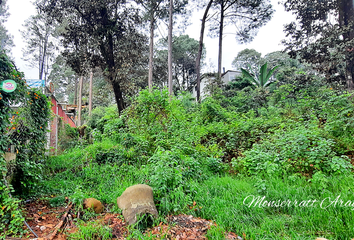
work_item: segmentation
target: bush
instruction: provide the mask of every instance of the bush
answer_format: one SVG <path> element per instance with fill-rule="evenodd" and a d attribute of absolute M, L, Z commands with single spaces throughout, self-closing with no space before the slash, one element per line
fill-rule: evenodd
<path fill-rule="evenodd" d="M 315 173 L 320 171 L 328 175 L 333 174 L 339 174 L 347 172 L 353 167 L 346 156 L 337 156 L 334 150 L 335 143 L 334 140 L 322 137 L 319 131 L 315 129 L 307 129 L 304 127 L 298 127 L 288 131 L 278 131 L 276 135 L 272 139 L 261 142 L 263 143 L 255 144 L 251 150 L 244 152 L 245 157 L 234 160 L 233 164 L 236 169 L 243 171 L 250 175 L 276 175 L 280 176 L 284 174 L 294 174 L 298 173 L 308 177 L 310 177 Z"/>
<path fill-rule="evenodd" d="M 79 133 L 78 128 L 72 127 L 68 124 L 64 123 L 61 119 L 60 121 L 59 126 L 59 146 L 61 150 L 67 150 L 75 147 L 79 142 Z"/>
<path fill-rule="evenodd" d="M 159 149 L 149 160 L 150 168 L 150 183 L 154 190 L 154 196 L 158 203 L 159 211 L 163 213 L 176 212 L 183 210 L 191 200 L 187 194 L 189 187 L 189 181 L 193 179 L 206 179 L 205 169 L 199 160 L 190 156 L 187 156 L 182 152 L 177 149 L 173 149 L 172 151 L 164 151 L 163 149 Z"/>

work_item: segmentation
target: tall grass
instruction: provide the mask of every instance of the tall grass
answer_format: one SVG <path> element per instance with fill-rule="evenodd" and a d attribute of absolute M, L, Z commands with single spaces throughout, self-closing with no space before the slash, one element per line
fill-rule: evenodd
<path fill-rule="evenodd" d="M 328 179 L 330 183 L 327 189 L 320 189 L 314 184 L 310 184 L 306 179 L 300 178 L 293 179 L 285 178 L 283 179 L 271 178 L 264 181 L 264 186 L 260 186 L 260 181 L 254 178 L 246 177 L 236 177 L 227 176 L 223 177 L 214 177 L 202 183 L 194 182 L 193 187 L 197 190 L 194 199 L 202 208 L 195 213 L 201 217 L 215 220 L 217 224 L 229 231 L 232 231 L 240 235 L 244 233 L 248 239 L 313 239 L 317 237 L 325 237 L 331 239 L 351 239 L 354 235 L 354 222 L 353 215 L 354 205 L 351 207 L 340 206 L 339 201 L 336 205 L 336 200 L 338 196 L 345 202 L 349 200 L 354 203 L 353 187 L 353 176 L 349 176 L 333 177 Z M 252 195 L 261 197 L 265 196 L 265 200 L 272 201 L 279 200 L 284 201 L 289 200 L 293 203 L 297 200 L 298 202 L 312 200 L 307 206 L 275 207 L 260 207 L 254 203 L 250 205 L 253 199 Z M 314 203 L 315 198 L 318 202 Z"/>

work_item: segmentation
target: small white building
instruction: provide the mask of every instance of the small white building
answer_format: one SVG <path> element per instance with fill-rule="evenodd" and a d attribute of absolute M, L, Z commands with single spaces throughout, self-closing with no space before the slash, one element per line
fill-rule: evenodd
<path fill-rule="evenodd" d="M 207 94 L 206 89 L 207 84 L 216 79 L 217 73 L 206 73 L 201 76 L 200 85 L 200 95 L 201 99 L 204 99 L 206 95 Z M 228 84 L 230 82 L 236 78 L 237 76 L 241 76 L 241 71 L 229 70 L 222 74 L 221 80 L 224 85 Z M 196 100 L 197 94 L 197 86 L 196 82 L 195 82 L 192 89 L 192 95 Z"/>
<path fill-rule="evenodd" d="M 242 72 L 241 71 L 229 70 L 223 73 L 221 78 L 223 83 L 223 84 L 227 84 L 233 80 L 238 76 L 241 76 L 242 74 Z"/>

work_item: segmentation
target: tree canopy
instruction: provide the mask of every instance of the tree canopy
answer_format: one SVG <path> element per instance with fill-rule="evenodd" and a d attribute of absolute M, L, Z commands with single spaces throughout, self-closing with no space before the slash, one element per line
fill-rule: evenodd
<path fill-rule="evenodd" d="M 242 68 L 247 68 L 249 64 L 252 68 L 255 68 L 259 66 L 261 59 L 261 53 L 258 52 L 254 49 L 250 49 L 246 48 L 238 53 L 234 60 L 233 59 L 232 65 L 236 70 L 240 70 Z"/>
<path fill-rule="evenodd" d="M 142 63 L 146 64 L 146 52 L 147 41 L 146 37 L 139 32 L 139 27 L 141 23 L 141 19 L 138 9 L 126 1 L 108 0 L 99 0 L 94 2 L 87 0 L 76 0 L 72 1 L 66 0 L 50 0 L 40 2 L 39 6 L 41 10 L 49 15 L 57 22 L 62 25 L 64 29 L 60 34 L 62 38 L 62 42 L 65 49 L 64 54 L 68 63 L 77 74 L 84 74 L 87 69 L 98 65 L 104 73 L 108 82 L 112 85 L 119 111 L 120 113 L 125 107 L 123 84 L 129 81 L 129 77 L 137 70 Z"/>
<path fill-rule="evenodd" d="M 8 1 L 4 0 L 1 0 L 0 3 L 0 52 L 1 50 L 5 50 L 9 51 L 14 45 L 13 43 L 12 36 L 7 32 L 9 31 L 5 28 L 4 23 L 6 22 L 9 15 L 8 11 L 8 7 L 6 3 Z"/>
<path fill-rule="evenodd" d="M 298 55 L 303 59 L 311 63 L 320 72 L 324 74 L 329 81 L 335 81 L 347 84 L 348 89 L 354 89 L 353 79 L 354 75 L 354 49 L 354 30 L 353 26 L 354 18 L 354 10 L 353 1 L 338 0 L 310 1 L 301 0 L 297 1 L 289 0 L 285 0 L 284 5 L 286 10 L 296 15 L 296 20 L 285 26 L 285 30 L 287 38 L 284 42 L 293 57 Z"/>
<path fill-rule="evenodd" d="M 219 46 L 218 69 L 218 74 L 221 78 L 222 60 L 222 40 L 224 33 L 224 28 L 228 25 L 232 25 L 237 28 L 234 33 L 238 42 L 243 43 L 251 42 L 257 33 L 259 28 L 265 24 L 270 20 L 273 13 L 272 5 L 266 0 L 215 0 L 213 4 L 216 13 L 214 18 L 212 18 L 210 35 L 215 37 L 218 36 L 219 38 Z"/>
<path fill-rule="evenodd" d="M 49 67 L 53 61 L 56 49 L 57 49 L 55 41 L 55 26 L 49 22 L 50 20 L 46 14 L 37 13 L 39 14 L 32 16 L 26 20 L 24 26 L 26 30 L 21 32 L 23 39 L 26 44 L 26 46 L 23 51 L 24 60 L 28 61 L 30 66 L 38 68 L 39 70 L 38 78 L 43 80 L 43 73 L 45 80 L 49 71 Z"/>
<path fill-rule="evenodd" d="M 195 60 L 197 57 L 199 45 L 198 41 L 192 38 L 187 35 L 181 35 L 179 36 L 174 36 L 173 39 L 172 57 L 173 61 L 173 76 L 175 91 L 181 90 L 186 91 L 196 79 L 196 69 Z M 167 39 L 162 39 L 160 43 L 163 49 L 158 51 L 158 55 L 162 57 L 167 58 Z M 204 47 L 202 58 L 204 60 L 206 51 Z"/>

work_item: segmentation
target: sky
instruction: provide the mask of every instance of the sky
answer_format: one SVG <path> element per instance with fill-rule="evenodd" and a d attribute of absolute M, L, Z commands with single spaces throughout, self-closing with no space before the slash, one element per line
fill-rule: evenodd
<path fill-rule="evenodd" d="M 231 64 L 237 53 L 246 48 L 253 48 L 264 55 L 271 52 L 281 50 L 284 48 L 281 44 L 281 40 L 285 38 L 285 35 L 283 29 L 284 24 L 288 23 L 294 18 L 291 14 L 284 11 L 284 7 L 278 4 L 278 0 L 271 0 L 275 12 L 272 18 L 265 26 L 261 27 L 255 39 L 250 44 L 240 44 L 236 42 L 234 35 L 230 34 L 226 34 L 223 39 L 223 52 L 222 65 L 227 70 L 232 70 L 232 65 Z M 38 69 L 29 67 L 27 62 L 22 60 L 22 50 L 25 46 L 20 30 L 24 30 L 23 24 L 30 16 L 35 14 L 35 8 L 31 1 L 27 0 L 7 0 L 10 15 L 5 25 L 8 30 L 13 37 L 15 46 L 12 50 L 12 55 L 19 70 L 24 72 L 27 79 L 38 79 Z M 204 41 L 207 53 L 206 60 L 207 66 L 203 69 L 206 71 L 213 71 L 217 69 L 218 50 L 218 38 L 209 38 L 205 32 Z M 199 41 L 201 19 L 204 12 L 203 11 L 193 13 L 191 22 L 193 23 L 187 28 L 184 34 L 186 34 Z M 229 27 L 224 32 L 231 32 L 233 28 Z"/>

